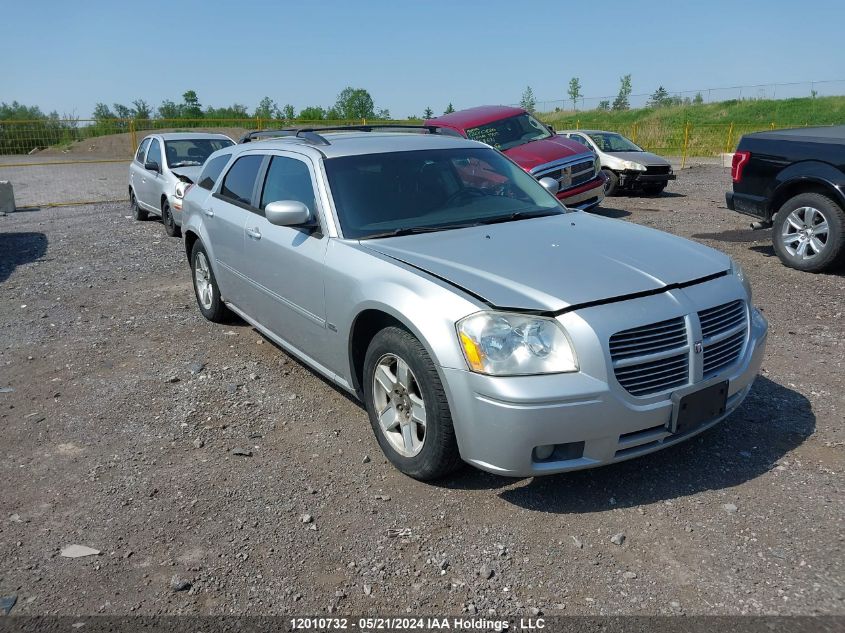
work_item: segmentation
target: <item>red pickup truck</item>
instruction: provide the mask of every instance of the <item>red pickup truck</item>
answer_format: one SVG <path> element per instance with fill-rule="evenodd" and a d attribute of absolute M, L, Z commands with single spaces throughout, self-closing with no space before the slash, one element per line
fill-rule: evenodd
<path fill-rule="evenodd" d="M 434 125 L 454 130 L 464 137 L 486 143 L 501 151 L 538 180 L 549 177 L 559 182 L 557 197 L 569 208 L 589 209 L 599 204 L 604 199 L 604 178 L 598 158 L 583 145 L 558 135 L 523 109 L 504 106 L 480 106 L 437 117 L 426 121 L 425 125 Z"/>

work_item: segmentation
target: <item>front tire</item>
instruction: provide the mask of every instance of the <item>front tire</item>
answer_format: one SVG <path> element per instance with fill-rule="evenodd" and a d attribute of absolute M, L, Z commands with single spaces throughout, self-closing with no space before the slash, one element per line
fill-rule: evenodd
<path fill-rule="evenodd" d="M 776 254 L 786 266 L 808 272 L 822 272 L 835 266 L 845 258 L 845 211 L 832 199 L 824 195 L 816 193 L 806 193 L 795 196 L 784 203 L 776 214 L 773 225 L 773 243 Z"/>
<path fill-rule="evenodd" d="M 364 362 L 364 399 L 371 424 L 381 449 L 392 464 L 403 473 L 418 480 L 431 480 L 443 477 L 456 470 L 461 464 L 450 411 L 445 392 L 434 364 L 423 345 L 407 331 L 398 327 L 388 327 L 377 333 L 369 345 Z"/>
<path fill-rule="evenodd" d="M 130 207 L 132 214 L 133 219 L 137 221 L 144 221 L 148 219 L 148 212 L 140 208 L 134 190 L 130 190 Z"/>
<path fill-rule="evenodd" d="M 201 242 L 197 240 L 192 249 L 191 264 L 193 284 L 198 306 L 204 317 L 209 320 L 216 323 L 225 323 L 229 318 L 231 313 L 222 300 L 218 286 L 205 249 Z"/>
<path fill-rule="evenodd" d="M 171 237 L 177 237 L 181 236 L 181 228 L 175 223 L 169 203 L 165 201 L 162 206 L 162 220 L 167 235 Z"/>
<path fill-rule="evenodd" d="M 609 169 L 602 169 L 602 171 L 606 177 L 604 188 L 605 196 L 608 197 L 613 196 L 619 191 L 619 178 L 616 173 Z"/>

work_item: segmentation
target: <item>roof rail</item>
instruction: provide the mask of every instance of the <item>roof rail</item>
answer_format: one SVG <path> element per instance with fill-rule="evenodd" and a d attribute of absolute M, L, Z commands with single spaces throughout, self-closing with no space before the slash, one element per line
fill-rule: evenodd
<path fill-rule="evenodd" d="M 239 139 L 239 143 L 246 143 L 257 139 L 264 138 L 297 137 L 316 145 L 330 145 L 329 141 L 320 134 L 321 132 L 336 131 L 355 131 L 370 132 L 376 130 L 393 129 L 402 130 L 406 129 L 423 130 L 431 134 L 439 134 L 453 136 L 460 136 L 460 134 L 452 129 L 434 125 L 387 124 L 330 126 L 314 128 L 292 128 L 273 130 L 258 130 L 246 133 Z"/>

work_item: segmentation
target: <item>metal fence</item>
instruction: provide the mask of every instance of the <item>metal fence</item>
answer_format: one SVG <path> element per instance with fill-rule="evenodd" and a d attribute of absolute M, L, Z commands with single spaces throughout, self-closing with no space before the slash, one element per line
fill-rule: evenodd
<path fill-rule="evenodd" d="M 247 130 L 296 126 L 315 126 L 361 124 L 363 120 L 315 121 L 288 121 L 250 117 L 227 119 L 114 119 L 92 120 L 50 118 L 25 121 L 0 121 L 0 179 L 12 182 L 18 208 L 128 201 L 127 167 L 142 139 L 149 133 L 186 131 L 223 133 L 236 140 Z"/>
<path fill-rule="evenodd" d="M 97 120 L 49 119 L 34 121 L 0 121 L 0 180 L 12 181 L 18 207 L 37 207 L 127 200 L 127 166 L 141 140 L 149 133 L 163 131 L 200 131 L 225 133 L 235 140 L 247 130 L 268 128 L 360 124 L 362 120 L 328 121 L 294 121 L 239 118 L 235 119 L 150 119 L 146 120 L 120 119 Z M 784 126 L 774 121 L 767 123 L 726 123 L 710 124 L 683 122 L 647 122 L 619 125 L 603 122 L 602 129 L 620 132 L 648 150 L 680 159 L 683 167 L 692 156 L 716 156 L 723 152 L 732 152 L 742 134 Z M 555 127 L 590 128 L 589 112 L 583 122 L 575 115 L 561 119 L 554 112 L 539 116 L 555 122 Z M 390 121 L 394 123 L 412 123 L 412 121 Z"/>

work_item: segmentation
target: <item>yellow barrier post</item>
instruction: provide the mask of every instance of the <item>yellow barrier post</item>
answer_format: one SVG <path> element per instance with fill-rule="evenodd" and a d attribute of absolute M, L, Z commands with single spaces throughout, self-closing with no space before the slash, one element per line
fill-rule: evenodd
<path fill-rule="evenodd" d="M 730 153 L 732 146 L 732 137 L 734 128 L 734 124 L 735 123 L 731 122 L 729 127 L 725 149 L 725 153 Z"/>
<path fill-rule="evenodd" d="M 580 119 L 577 119 L 576 122 L 576 130 L 580 130 Z"/>
<path fill-rule="evenodd" d="M 690 125 L 689 123 L 686 123 L 684 131 L 684 140 L 682 160 L 681 169 L 685 168 L 688 150 Z"/>
<path fill-rule="evenodd" d="M 635 144 L 637 141 L 637 135 L 638 127 L 636 123 L 632 124 L 632 133 L 631 131 L 632 140 Z"/>
<path fill-rule="evenodd" d="M 138 145 L 137 138 L 135 123 L 134 118 L 129 120 L 130 143 L 131 144 L 129 157 L 133 156 L 135 152 Z"/>

